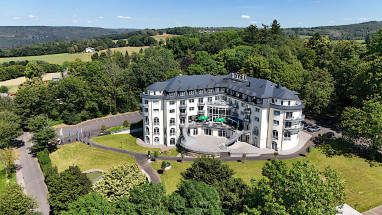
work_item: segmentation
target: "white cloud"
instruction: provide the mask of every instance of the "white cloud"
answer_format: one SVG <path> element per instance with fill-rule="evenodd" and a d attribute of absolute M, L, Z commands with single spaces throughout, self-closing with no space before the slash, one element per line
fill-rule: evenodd
<path fill-rule="evenodd" d="M 250 19 L 250 16 L 248 15 L 241 15 L 240 17 L 243 19 Z"/>
<path fill-rule="evenodd" d="M 250 24 L 257 24 L 257 21 L 250 21 Z"/>
<path fill-rule="evenodd" d="M 78 23 L 78 21 L 76 20 L 72 21 L 75 23 Z"/>
<path fill-rule="evenodd" d="M 97 18 L 102 19 L 105 17 L 100 16 Z"/>
<path fill-rule="evenodd" d="M 38 17 L 32 14 L 28 15 L 28 17 L 29 18 L 33 19 L 38 18 Z"/>
<path fill-rule="evenodd" d="M 350 18 L 346 17 L 348 18 L 343 18 L 343 20 L 347 21 L 351 21 L 353 19 L 351 18 Z"/>
<path fill-rule="evenodd" d="M 369 18 L 363 17 L 359 18 L 358 19 L 358 20 L 363 21 L 369 20 Z"/>
<path fill-rule="evenodd" d="M 20 16 L 16 16 L 12 18 L 15 19 L 17 20 L 22 18 Z"/>
<path fill-rule="evenodd" d="M 117 16 L 117 18 L 122 19 L 130 19 L 132 17 L 126 16 Z"/>

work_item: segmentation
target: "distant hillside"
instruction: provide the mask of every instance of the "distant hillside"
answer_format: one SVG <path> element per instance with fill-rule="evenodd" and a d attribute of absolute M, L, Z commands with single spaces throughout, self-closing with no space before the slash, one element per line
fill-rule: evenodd
<path fill-rule="evenodd" d="M 58 40 L 68 40 L 81 39 L 99 36 L 119 33 L 133 31 L 137 29 L 108 29 L 92 27 L 62 27 L 40 26 L 0 26 L 0 48 L 11 48 L 30 45 L 38 43 L 53 41 Z"/>
<path fill-rule="evenodd" d="M 329 36 L 330 39 L 337 40 L 345 39 L 346 40 L 364 40 L 368 34 L 375 33 L 378 29 L 382 28 L 382 21 L 372 21 L 356 24 L 345 25 L 333 26 L 326 26 L 307 28 L 289 28 L 283 29 L 283 33 L 287 35 L 294 36 L 312 36 L 315 32 L 319 32 L 322 36 L 323 35 Z"/>

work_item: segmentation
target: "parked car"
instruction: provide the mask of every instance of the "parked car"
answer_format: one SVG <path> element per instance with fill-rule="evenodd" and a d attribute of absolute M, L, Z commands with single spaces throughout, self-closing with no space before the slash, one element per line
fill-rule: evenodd
<path fill-rule="evenodd" d="M 62 142 L 58 137 L 56 141 L 52 141 L 48 143 L 52 146 L 56 146 L 57 144 L 60 145 L 61 145 Z"/>
<path fill-rule="evenodd" d="M 307 129 L 313 127 L 313 125 L 308 123 L 306 124 L 304 124 L 304 129 L 307 130 L 309 130 Z"/>
<path fill-rule="evenodd" d="M 320 131 L 320 127 L 318 126 L 315 126 L 307 128 L 308 131 L 311 132 L 316 132 Z"/>
<path fill-rule="evenodd" d="M 335 135 L 334 132 L 327 132 L 326 135 L 328 138 L 332 138 L 336 136 Z"/>

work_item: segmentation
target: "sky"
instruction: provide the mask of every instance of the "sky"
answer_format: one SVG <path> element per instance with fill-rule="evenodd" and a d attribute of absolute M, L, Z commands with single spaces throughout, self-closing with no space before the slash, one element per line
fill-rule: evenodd
<path fill-rule="evenodd" d="M 149 28 L 162 28 L 183 26 L 202 27 L 245 27 L 251 25 L 270 24 L 276 18 L 283 28 L 296 27 L 310 27 L 334 25 L 343 25 L 371 21 L 382 21 L 382 9 L 382 0 L 229 0 L 111 0 L 0 0 L 0 26 L 81 26 L 111 28 L 136 28 L 140 29 Z"/>

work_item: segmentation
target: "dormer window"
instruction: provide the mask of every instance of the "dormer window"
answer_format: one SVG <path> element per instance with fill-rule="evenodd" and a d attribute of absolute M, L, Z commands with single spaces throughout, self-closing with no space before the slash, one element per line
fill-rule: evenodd
<path fill-rule="evenodd" d="M 174 97 L 176 95 L 174 94 L 176 93 L 173 92 L 169 93 L 170 98 L 171 97 Z"/>
<path fill-rule="evenodd" d="M 179 92 L 180 97 L 181 96 L 185 96 L 185 92 L 184 91 L 180 91 L 182 92 Z"/>
<path fill-rule="evenodd" d="M 208 93 L 212 93 L 214 91 L 212 89 L 208 89 L 207 91 Z"/>
<path fill-rule="evenodd" d="M 189 95 L 194 95 L 194 91 L 189 91 Z"/>
<path fill-rule="evenodd" d="M 199 95 L 200 94 L 203 94 L 204 92 L 204 90 L 198 90 Z"/>

